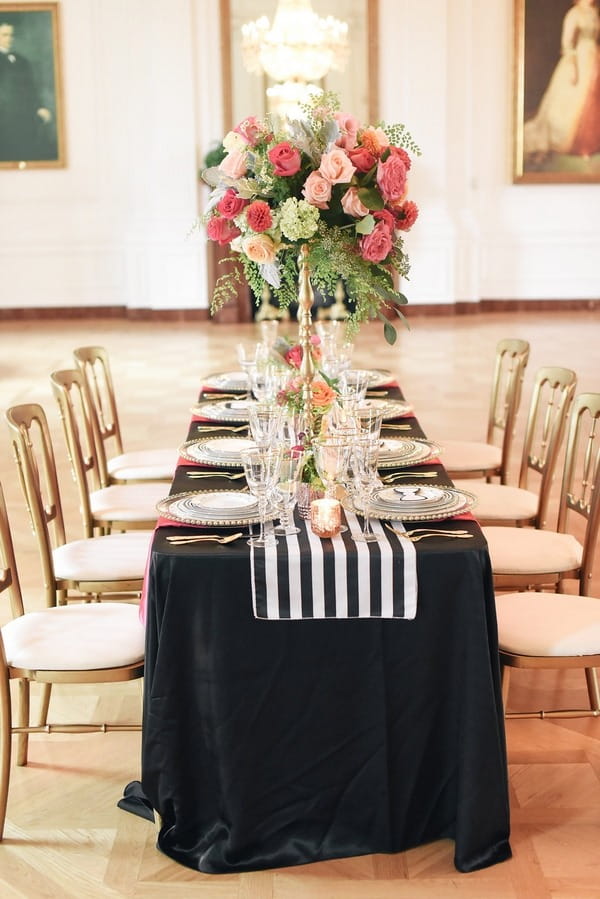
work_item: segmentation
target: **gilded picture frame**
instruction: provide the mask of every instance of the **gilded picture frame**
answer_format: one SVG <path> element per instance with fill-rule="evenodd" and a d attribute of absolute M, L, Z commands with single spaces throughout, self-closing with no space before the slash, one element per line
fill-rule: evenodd
<path fill-rule="evenodd" d="M 8 3 L 0 2 L 0 169 L 60 168 L 66 165 L 64 114 L 60 54 L 60 38 L 59 3 Z"/>
<path fill-rule="evenodd" d="M 514 0 L 514 110 L 513 183 L 571 183 L 600 182 L 600 29 L 600 13 L 597 0 Z"/>
<path fill-rule="evenodd" d="M 349 23 L 350 59 L 343 73 L 329 73 L 321 87 L 338 92 L 344 109 L 358 117 L 361 121 L 375 123 L 378 119 L 378 0 L 313 0 L 312 7 L 321 16 L 331 15 Z M 266 79 L 244 71 L 240 50 L 241 40 L 241 24 L 264 14 L 272 21 L 277 0 L 220 0 L 224 128 L 229 129 L 246 116 L 252 114 L 262 117 L 267 111 L 265 99 L 267 84 Z"/>

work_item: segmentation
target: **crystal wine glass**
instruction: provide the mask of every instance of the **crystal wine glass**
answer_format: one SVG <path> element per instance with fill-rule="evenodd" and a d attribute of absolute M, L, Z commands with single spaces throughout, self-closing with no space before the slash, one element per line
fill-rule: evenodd
<path fill-rule="evenodd" d="M 256 498 L 258 502 L 260 529 L 258 537 L 249 537 L 248 545 L 256 547 L 263 547 L 275 545 L 277 541 L 273 535 L 265 535 L 265 525 L 269 495 L 271 494 L 278 475 L 278 470 L 281 458 L 280 453 L 255 447 L 242 451 L 241 456 L 247 483 L 250 491 Z"/>
<path fill-rule="evenodd" d="M 249 404 L 248 408 L 249 426 L 252 437 L 259 448 L 267 448 L 275 445 L 280 426 L 282 414 L 282 407 L 269 403 L 258 402 Z"/>
<path fill-rule="evenodd" d="M 378 540 L 378 536 L 372 531 L 370 520 L 370 512 L 371 496 L 374 488 L 378 483 L 378 474 L 377 467 L 379 455 L 380 441 L 369 435 L 362 435 L 352 446 L 352 463 L 354 486 L 363 515 L 363 531 L 356 539 L 363 542 L 372 542 Z"/>
<path fill-rule="evenodd" d="M 280 524 L 274 527 L 275 534 L 286 536 L 300 532 L 300 528 L 293 524 L 291 520 L 291 514 L 296 502 L 303 462 L 303 456 L 302 452 L 292 450 L 285 453 L 281 458 L 272 494 L 272 501 L 280 516 Z"/>

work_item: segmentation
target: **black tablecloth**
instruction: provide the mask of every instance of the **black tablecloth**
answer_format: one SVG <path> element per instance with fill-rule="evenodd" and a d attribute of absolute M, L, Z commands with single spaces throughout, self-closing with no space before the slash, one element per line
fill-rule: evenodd
<path fill-rule="evenodd" d="M 430 539 L 417 544 L 418 606 L 416 620 L 376 620 L 262 621 L 252 617 L 249 548 L 243 540 L 227 546 L 168 546 L 164 535 L 175 530 L 159 529 L 155 538 L 148 578 L 146 669 L 142 745 L 142 790 L 163 819 L 157 845 L 171 858 L 206 873 L 240 872 L 371 853 L 398 852 L 445 836 L 455 840 L 455 867 L 468 872 L 509 858 L 509 806 L 493 588 L 487 547 L 476 522 L 447 523 L 473 531 L 473 540 Z"/>

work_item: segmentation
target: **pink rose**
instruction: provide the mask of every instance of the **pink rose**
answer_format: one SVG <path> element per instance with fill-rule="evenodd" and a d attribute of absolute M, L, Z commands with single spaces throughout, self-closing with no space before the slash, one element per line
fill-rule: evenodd
<path fill-rule="evenodd" d="M 373 213 L 374 217 L 377 221 L 382 221 L 390 231 L 390 234 L 393 236 L 396 226 L 396 220 L 394 215 L 387 209 L 384 209 Z"/>
<path fill-rule="evenodd" d="M 229 244 L 233 239 L 239 236 L 241 232 L 229 219 L 219 216 L 214 216 L 207 222 L 207 234 L 210 240 L 216 241 L 222 246 Z"/>
<path fill-rule="evenodd" d="M 391 154 L 399 156 L 403 161 L 407 171 L 409 171 L 411 167 L 412 162 L 410 157 L 406 151 L 402 148 L 393 146 L 390 145 L 389 149 Z"/>
<path fill-rule="evenodd" d="M 262 131 L 260 121 L 254 116 L 249 116 L 241 122 L 234 128 L 234 132 L 242 136 L 247 143 L 251 146 L 255 146 L 259 141 Z"/>
<path fill-rule="evenodd" d="M 227 219 L 232 219 L 241 212 L 246 205 L 248 201 L 240 197 L 233 188 L 229 188 L 219 202 L 216 208 L 223 217 Z"/>
<path fill-rule="evenodd" d="M 244 150 L 233 150 L 225 157 L 219 165 L 219 170 L 227 176 L 233 179 L 237 179 L 243 176 L 247 171 L 246 154 Z"/>
<path fill-rule="evenodd" d="M 266 234 L 251 234 L 242 241 L 242 250 L 249 259 L 257 264 L 269 264 L 275 261 L 276 256 L 275 249 L 275 245 L 272 239 Z"/>
<path fill-rule="evenodd" d="M 344 150 L 338 147 L 334 147 L 330 152 L 322 155 L 319 170 L 320 174 L 331 184 L 344 183 L 349 183 L 355 171 L 355 167 L 350 160 Z"/>
<path fill-rule="evenodd" d="M 347 215 L 357 218 L 361 218 L 368 214 L 369 210 L 360 200 L 358 197 L 358 188 L 354 187 L 350 187 L 341 198 L 341 204 L 344 211 Z"/>
<path fill-rule="evenodd" d="M 301 166 L 301 159 L 300 152 L 288 142 L 281 142 L 268 151 L 268 158 L 273 165 L 277 176 L 288 177 L 297 173 Z"/>
<path fill-rule="evenodd" d="M 398 211 L 396 222 L 396 226 L 399 230 L 406 231 L 410 230 L 410 229 L 418 217 L 418 207 L 413 201 L 405 201 Z"/>
<path fill-rule="evenodd" d="M 392 240 L 389 229 L 384 222 L 379 222 L 370 234 L 362 237 L 359 242 L 359 248 L 361 256 L 367 261 L 375 263 L 380 263 L 388 256 L 392 248 Z"/>
<path fill-rule="evenodd" d="M 286 352 L 284 357 L 287 364 L 294 368 L 299 369 L 303 358 L 303 348 L 299 344 L 292 347 Z"/>
<path fill-rule="evenodd" d="M 353 164 L 358 171 L 364 173 L 369 172 L 375 165 L 378 159 L 365 147 L 361 146 L 348 150 L 348 155 Z"/>
<path fill-rule="evenodd" d="M 406 189 L 406 180 L 407 176 L 406 167 L 402 159 L 398 155 L 390 154 L 384 162 L 380 160 L 378 164 L 376 180 L 384 200 L 389 201 L 396 200 L 404 194 Z"/>
<path fill-rule="evenodd" d="M 313 206 L 323 209 L 329 209 L 328 201 L 331 199 L 332 185 L 317 171 L 313 171 L 307 178 L 303 188 L 302 193 L 308 203 Z"/>
<path fill-rule="evenodd" d="M 259 233 L 268 230 L 273 223 L 272 212 L 267 202 L 260 200 L 256 200 L 249 205 L 246 210 L 246 219 L 250 228 L 254 231 Z"/>
<path fill-rule="evenodd" d="M 359 125 L 358 120 L 353 116 L 349 114 L 338 112 L 334 116 L 340 130 L 340 135 L 336 141 L 337 145 L 347 150 L 354 148 L 356 144 Z"/>

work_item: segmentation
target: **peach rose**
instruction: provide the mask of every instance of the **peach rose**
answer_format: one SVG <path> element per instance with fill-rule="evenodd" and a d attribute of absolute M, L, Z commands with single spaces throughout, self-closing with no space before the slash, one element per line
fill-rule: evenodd
<path fill-rule="evenodd" d="M 233 179 L 237 179 L 243 176 L 247 171 L 246 155 L 244 150 L 232 150 L 222 161 L 219 165 L 219 170 L 227 176 Z"/>
<path fill-rule="evenodd" d="M 348 157 L 344 150 L 338 147 L 334 147 L 329 153 L 325 153 L 321 158 L 319 169 L 320 174 L 331 184 L 344 183 L 349 183 L 355 172 L 355 168 Z"/>
<path fill-rule="evenodd" d="M 327 407 L 336 399 L 336 393 L 326 382 L 319 380 L 313 380 L 311 386 L 311 392 L 313 405 L 319 407 Z"/>
<path fill-rule="evenodd" d="M 332 187 L 331 183 L 324 178 L 318 171 L 313 171 L 307 178 L 303 188 L 302 193 L 308 203 L 313 206 L 323 209 L 329 209 L 328 201 L 331 199 Z"/>
<path fill-rule="evenodd" d="M 261 233 L 247 236 L 242 242 L 242 250 L 249 259 L 257 264 L 269 264 L 274 262 L 276 257 L 274 241 L 268 235 Z"/>
<path fill-rule="evenodd" d="M 343 209 L 346 214 L 357 218 L 361 218 L 368 214 L 369 210 L 360 200 L 358 196 L 358 188 L 354 187 L 350 187 L 342 197 L 341 200 L 341 204 Z"/>

